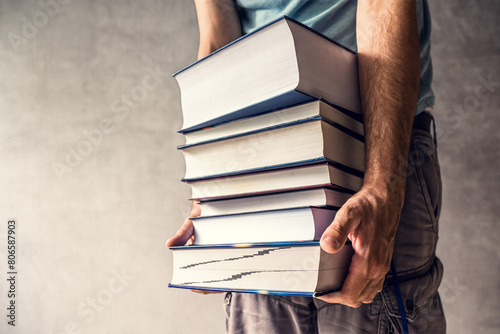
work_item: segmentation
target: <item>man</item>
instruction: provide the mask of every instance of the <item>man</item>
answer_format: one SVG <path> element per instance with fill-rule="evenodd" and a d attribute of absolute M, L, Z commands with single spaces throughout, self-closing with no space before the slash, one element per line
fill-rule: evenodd
<path fill-rule="evenodd" d="M 335 219 L 321 237 L 321 248 L 330 253 L 337 252 L 349 237 L 355 251 L 347 278 L 341 291 L 315 299 L 300 297 L 285 297 L 245 294 L 230 294 L 226 296 L 228 333 L 402 333 L 402 323 L 392 281 L 393 273 L 389 271 L 392 258 L 396 266 L 410 333 L 444 333 L 446 328 L 442 306 L 437 292 L 442 276 L 442 264 L 435 256 L 441 195 L 440 179 L 436 148 L 430 130 L 432 108 L 434 97 L 431 89 L 432 71 L 429 52 L 430 22 L 427 1 L 395 0 L 331 0 L 258 1 L 242 0 L 195 0 L 200 32 L 199 59 L 250 31 L 282 15 L 288 15 L 352 49 L 357 49 L 366 149 L 365 173 L 363 186 L 338 212 Z M 185 244 L 193 235 L 192 221 L 188 217 L 175 236 L 167 242 L 167 246 Z M 194 203 L 190 217 L 200 215 L 199 207 Z"/>

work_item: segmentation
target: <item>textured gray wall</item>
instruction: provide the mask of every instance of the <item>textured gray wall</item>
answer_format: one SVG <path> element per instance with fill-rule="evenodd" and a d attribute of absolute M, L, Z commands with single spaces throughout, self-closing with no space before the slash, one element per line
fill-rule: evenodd
<path fill-rule="evenodd" d="M 499 218 L 500 214 L 499 196 L 500 182 L 500 112 L 500 50 L 499 25 L 500 1 L 440 1 L 430 2 L 433 19 L 433 40 L 432 53 L 435 71 L 434 89 L 437 95 L 436 108 L 439 136 L 439 154 L 444 185 L 443 208 L 440 225 L 440 243 L 437 251 L 445 266 L 445 276 L 440 290 L 448 321 L 449 333 L 499 333 L 500 321 L 498 317 L 500 280 Z M 494 81 L 494 85 L 484 83 Z"/>
<path fill-rule="evenodd" d="M 180 182 L 184 169 L 183 157 L 174 149 L 183 139 L 175 132 L 181 125 L 178 87 L 169 75 L 195 59 L 198 37 L 194 6 L 187 0 L 99 1 L 58 0 L 57 6 L 42 6 L 55 1 L 0 1 L 0 222 L 0 311 L 0 333 L 221 333 L 225 327 L 220 295 L 208 296 L 169 289 L 171 259 L 163 243 L 176 229 L 189 209 L 189 188 Z M 484 80 L 500 81 L 499 1 L 442 0 L 431 3 L 434 25 L 433 46 L 440 156 L 445 187 L 439 253 L 445 265 L 446 274 L 441 291 L 451 333 L 496 333 L 500 327 L 497 312 L 499 308 L 499 240 L 497 227 L 499 176 L 499 85 L 484 86 Z M 6 242 L 7 222 L 11 217 L 17 220 L 18 265 L 17 324 L 15 328 L 6 325 Z"/>

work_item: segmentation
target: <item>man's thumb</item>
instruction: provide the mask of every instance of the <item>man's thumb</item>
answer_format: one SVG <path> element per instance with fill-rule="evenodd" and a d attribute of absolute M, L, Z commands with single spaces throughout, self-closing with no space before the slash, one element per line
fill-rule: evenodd
<path fill-rule="evenodd" d="M 359 224 L 360 220 L 359 214 L 356 214 L 354 209 L 352 208 L 346 203 L 337 213 L 334 220 L 324 232 L 320 240 L 320 245 L 322 249 L 328 253 L 336 253 L 342 248 L 347 240 L 349 233 Z"/>

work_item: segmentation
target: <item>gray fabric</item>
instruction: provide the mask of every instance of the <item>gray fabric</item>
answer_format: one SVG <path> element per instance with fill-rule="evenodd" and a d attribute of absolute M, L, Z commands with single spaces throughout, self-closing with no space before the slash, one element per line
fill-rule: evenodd
<path fill-rule="evenodd" d="M 349 0 L 277 0 L 273 1 L 261 0 L 235 0 L 236 5 L 240 18 L 243 34 L 248 33 L 284 15 L 288 16 L 299 21 L 351 50 L 357 51 L 356 26 L 356 19 L 357 1 Z M 420 82 L 418 102 L 415 115 L 423 111 L 426 107 L 434 105 L 435 99 L 434 93 L 431 87 L 433 76 L 433 72 L 430 49 L 431 45 L 431 18 L 427 0 L 417 0 L 416 5 L 420 45 Z"/>
<path fill-rule="evenodd" d="M 409 160 L 405 201 L 397 234 L 393 256 L 400 283 L 401 292 L 406 308 L 409 330 L 411 334 L 424 333 L 440 334 L 446 332 L 446 324 L 441 302 L 437 291 L 443 275 L 443 266 L 435 254 L 438 230 L 438 221 L 441 204 L 441 181 L 436 146 L 431 134 L 422 130 L 413 130 Z M 377 295 L 373 303 L 362 305 L 358 310 L 337 304 L 328 304 L 318 299 L 303 297 L 291 297 L 245 294 L 227 294 L 225 300 L 227 333 L 234 333 L 378 333 L 402 333 L 400 315 L 390 273 L 389 272 L 383 291 Z"/>

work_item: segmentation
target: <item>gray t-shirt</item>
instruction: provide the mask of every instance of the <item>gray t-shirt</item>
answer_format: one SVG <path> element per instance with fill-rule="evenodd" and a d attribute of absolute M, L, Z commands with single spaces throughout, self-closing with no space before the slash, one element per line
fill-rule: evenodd
<path fill-rule="evenodd" d="M 293 18 L 352 50 L 357 51 L 356 36 L 356 16 L 357 0 L 351 0 L 235 0 L 241 21 L 243 33 L 248 33 L 284 15 Z M 432 66 L 430 54 L 430 43 L 431 21 L 427 0 L 417 0 L 417 11 L 420 40 L 421 75 L 418 101 L 416 115 L 427 108 L 434 105 L 435 97 L 431 87 L 432 77 Z"/>

